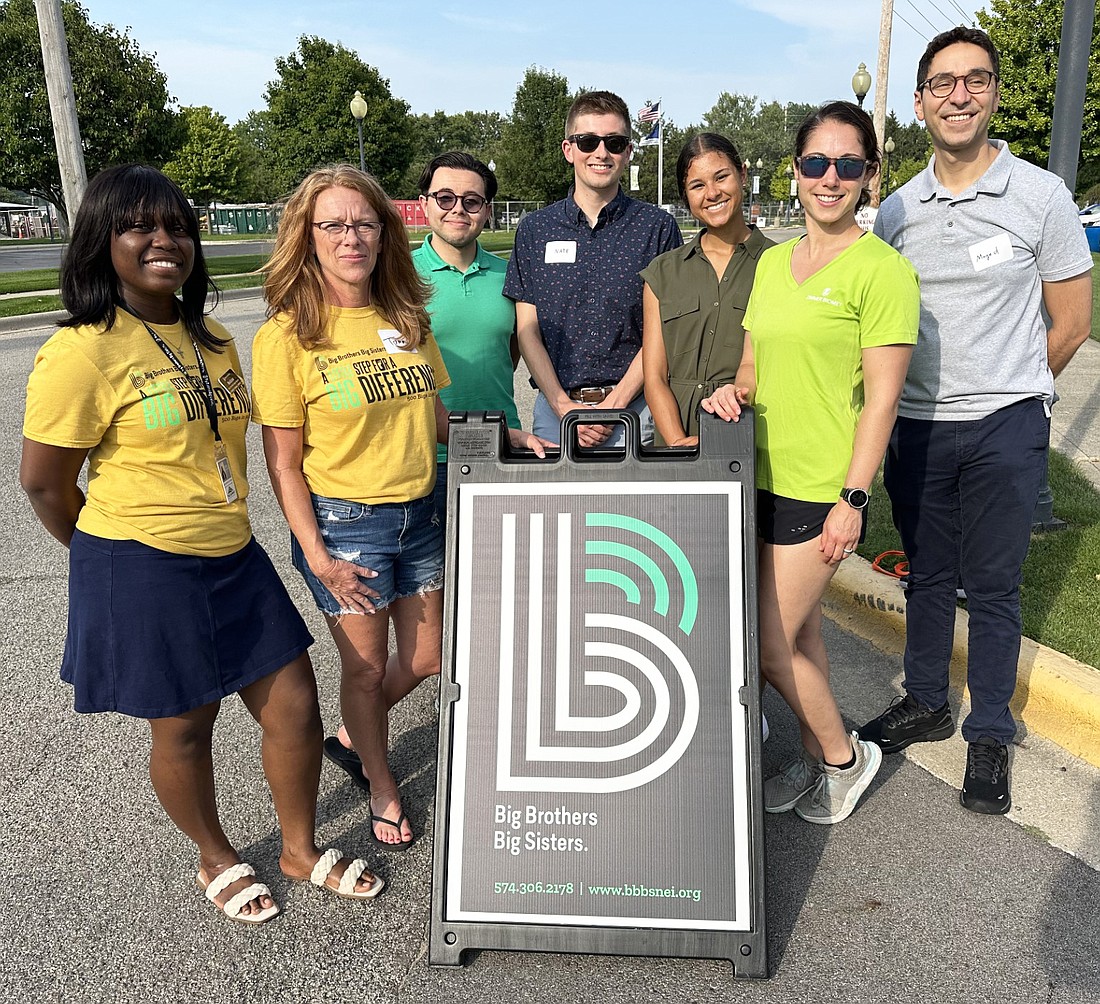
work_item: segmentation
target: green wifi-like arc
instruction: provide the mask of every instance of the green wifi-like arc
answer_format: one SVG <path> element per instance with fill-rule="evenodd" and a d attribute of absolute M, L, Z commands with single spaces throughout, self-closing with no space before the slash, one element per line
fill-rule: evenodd
<path fill-rule="evenodd" d="M 679 623 L 680 630 L 687 634 L 691 633 L 698 615 L 698 585 L 693 569 L 685 554 L 676 542 L 663 531 L 644 521 L 635 518 L 613 513 L 588 513 L 585 526 L 613 528 L 637 534 L 659 547 L 668 557 L 677 571 L 683 591 L 684 604 Z M 648 554 L 636 547 L 612 541 L 587 540 L 585 546 L 586 554 L 614 556 L 635 565 L 646 575 L 654 590 L 654 612 L 667 617 L 670 607 L 670 591 L 668 581 L 661 568 Z M 585 582 L 604 583 L 621 589 L 631 604 L 641 604 L 641 589 L 631 577 L 616 570 L 601 568 L 586 569 Z"/>

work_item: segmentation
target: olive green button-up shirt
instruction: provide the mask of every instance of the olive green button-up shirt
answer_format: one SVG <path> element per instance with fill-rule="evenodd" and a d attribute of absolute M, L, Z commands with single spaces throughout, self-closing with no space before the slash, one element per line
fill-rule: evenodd
<path fill-rule="evenodd" d="M 640 274 L 658 300 L 669 371 L 669 386 L 678 404 L 684 429 L 688 435 L 698 435 L 697 411 L 701 401 L 721 385 L 733 381 L 741 359 L 744 340 L 743 320 L 759 256 L 774 243 L 753 225 L 749 239 L 737 246 L 720 280 L 699 244 L 705 229 L 684 246 L 658 256 Z"/>

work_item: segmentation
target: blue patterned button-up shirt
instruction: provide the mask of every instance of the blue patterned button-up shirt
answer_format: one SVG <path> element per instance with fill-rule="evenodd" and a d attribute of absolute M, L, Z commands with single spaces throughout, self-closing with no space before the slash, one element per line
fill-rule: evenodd
<path fill-rule="evenodd" d="M 574 199 L 572 187 L 566 198 L 526 217 L 518 228 L 504 288 L 504 296 L 536 306 L 541 335 L 562 387 L 569 390 L 577 387 L 611 385 L 619 381 L 642 345 L 642 282 L 639 273 L 657 255 L 682 245 L 683 241 L 673 216 L 651 204 L 630 198 L 622 191 L 601 211 L 593 228 Z"/>

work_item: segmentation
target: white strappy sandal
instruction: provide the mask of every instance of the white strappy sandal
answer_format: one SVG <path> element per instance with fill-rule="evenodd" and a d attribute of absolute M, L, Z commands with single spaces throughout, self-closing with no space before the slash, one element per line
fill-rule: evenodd
<path fill-rule="evenodd" d="M 271 896 L 268 886 L 260 882 L 254 882 L 233 896 L 223 905 L 216 903 L 216 897 L 234 882 L 243 878 L 256 876 L 252 865 L 242 862 L 224 870 L 208 882 L 204 882 L 200 871 L 196 878 L 199 888 L 204 890 L 205 895 L 228 919 L 247 924 L 259 924 L 268 921 L 281 911 L 277 903 L 256 913 L 245 914 L 241 912 L 247 904 L 262 896 Z"/>
<path fill-rule="evenodd" d="M 340 850 L 330 847 L 324 852 L 315 865 L 309 878 L 310 883 L 334 893 L 340 897 L 359 900 L 375 898 L 385 886 L 385 880 L 369 871 L 367 862 L 361 858 L 356 858 L 349 863 L 341 877 L 338 888 L 334 889 L 326 884 L 326 880 L 334 867 L 344 856 Z M 356 891 L 356 884 L 365 871 L 372 876 L 374 880 L 369 888 L 361 891 Z"/>

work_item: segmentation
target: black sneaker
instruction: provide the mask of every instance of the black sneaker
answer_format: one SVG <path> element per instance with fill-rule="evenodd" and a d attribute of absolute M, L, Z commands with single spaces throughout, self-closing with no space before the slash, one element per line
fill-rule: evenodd
<path fill-rule="evenodd" d="M 953 734 L 955 728 L 949 705 L 945 703 L 940 709 L 932 710 L 925 707 L 907 693 L 902 697 L 896 698 L 884 712 L 858 729 L 859 739 L 877 744 L 884 754 L 896 753 L 915 742 L 945 740 Z"/>
<path fill-rule="evenodd" d="M 985 814 L 1005 814 L 1011 807 L 1008 770 L 1009 764 L 1008 748 L 992 738 L 982 737 L 968 744 L 966 771 L 960 798 L 961 805 L 972 811 Z"/>

